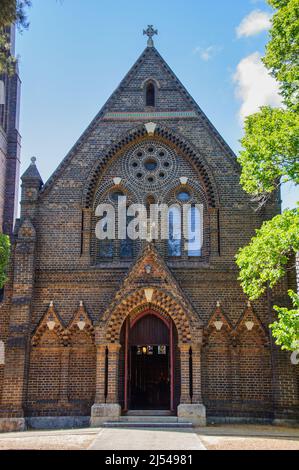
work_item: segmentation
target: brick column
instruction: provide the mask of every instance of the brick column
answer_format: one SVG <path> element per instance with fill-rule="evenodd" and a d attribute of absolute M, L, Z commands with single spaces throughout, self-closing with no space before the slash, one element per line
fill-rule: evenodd
<path fill-rule="evenodd" d="M 5 431 L 10 430 L 14 431 L 23 430 L 25 426 L 25 422 L 23 410 L 23 405 L 26 400 L 26 394 L 28 374 L 29 346 L 29 336 L 31 316 L 31 304 L 33 292 L 34 278 L 35 248 L 36 235 L 35 230 L 30 220 L 25 219 L 19 229 L 18 234 L 13 251 L 14 259 L 14 268 L 11 273 L 13 294 L 11 300 L 9 315 L 9 335 L 6 342 L 6 348 L 4 374 L 3 379 L 2 402 L 0 408 L 0 431 Z"/>
<path fill-rule="evenodd" d="M 98 427 L 108 420 L 118 420 L 121 414 L 121 407 L 118 402 L 118 378 L 119 356 L 120 344 L 114 344 L 98 344 L 97 349 L 96 385 L 96 395 L 95 404 L 92 406 L 90 424 L 93 427 Z M 108 346 L 108 395 L 105 401 L 105 370 L 106 348 Z"/>
<path fill-rule="evenodd" d="M 201 343 L 189 344 L 191 343 L 180 343 L 179 346 L 180 350 L 181 368 L 181 394 L 180 403 L 177 410 L 178 421 L 186 421 L 191 422 L 196 426 L 206 426 L 206 409 L 202 402 L 201 389 Z M 193 391 L 192 402 L 191 404 L 190 389 L 190 367 L 189 363 L 190 359 L 190 347 L 192 347 L 192 359 Z"/>
<path fill-rule="evenodd" d="M 201 346 L 203 346 L 199 343 L 195 343 L 197 344 L 192 344 L 192 358 L 193 386 L 193 390 L 192 403 L 202 403 L 201 380 Z"/>
<path fill-rule="evenodd" d="M 119 359 L 119 353 L 121 346 L 119 343 L 112 343 L 108 345 L 108 352 L 109 350 L 108 359 L 108 390 L 107 403 L 112 403 L 117 404 L 119 401 L 118 393 Z"/>
<path fill-rule="evenodd" d="M 97 344 L 96 366 L 96 386 L 95 403 L 105 403 L 105 369 L 106 349 L 106 345 L 104 344 L 99 344 L 98 346 Z"/>
<path fill-rule="evenodd" d="M 59 405 L 62 406 L 68 405 L 68 393 L 69 365 L 70 351 L 70 347 L 64 347 L 61 351 L 61 358 L 60 379 L 60 388 Z"/>
<path fill-rule="evenodd" d="M 189 353 L 191 344 L 187 343 L 179 343 L 178 346 L 180 350 L 180 354 L 181 376 L 181 391 L 180 404 L 191 404 L 190 391 L 190 370 L 189 365 L 190 353 Z"/>

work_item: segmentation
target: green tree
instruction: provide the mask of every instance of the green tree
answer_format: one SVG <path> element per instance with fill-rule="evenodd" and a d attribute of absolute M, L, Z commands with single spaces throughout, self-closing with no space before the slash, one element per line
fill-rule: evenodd
<path fill-rule="evenodd" d="M 244 150 L 241 151 L 238 160 L 242 167 L 241 184 L 246 191 L 254 196 L 263 196 L 267 199 L 273 191 L 277 190 L 281 183 L 292 181 L 299 185 L 299 162 L 298 158 L 299 138 L 299 115 L 292 111 L 265 106 L 261 108 L 259 112 L 248 117 L 245 122 L 245 136 L 241 139 L 241 143 Z"/>
<path fill-rule="evenodd" d="M 3 234 L 0 234 L 0 288 L 2 288 L 7 280 L 7 276 L 6 272 L 10 254 L 10 240 L 8 236 Z"/>
<path fill-rule="evenodd" d="M 298 111 L 299 95 L 298 97 L 299 77 L 299 4 L 298 0 L 268 0 L 268 3 L 278 10 L 274 14 L 272 21 L 273 26 L 270 32 L 270 40 L 266 49 L 266 54 L 263 60 L 264 63 L 271 73 L 280 83 L 282 95 L 288 108 L 294 109 Z"/>
<path fill-rule="evenodd" d="M 261 228 L 256 231 L 256 236 L 252 238 L 251 243 L 240 250 L 237 257 L 237 263 L 241 270 L 240 275 L 241 284 L 244 291 L 251 299 L 257 299 L 266 291 L 268 284 L 271 289 L 286 273 L 291 255 L 295 255 L 299 250 L 299 208 L 288 210 L 268 221 L 264 222 Z"/>
<path fill-rule="evenodd" d="M 12 23 L 16 23 L 20 31 L 29 27 L 26 15 L 26 7 L 31 6 L 31 0 L 0 0 L 0 73 L 11 73 L 13 72 L 16 59 L 10 53 L 10 38 L 8 33 L 8 29 Z"/>
<path fill-rule="evenodd" d="M 276 339 L 276 343 L 282 346 L 282 349 L 293 350 L 298 349 L 299 345 L 299 295 L 295 293 L 290 290 L 289 294 L 292 300 L 294 309 L 290 310 L 286 308 L 280 307 L 275 307 L 275 309 L 278 313 L 278 317 L 279 321 L 272 324 L 271 326 L 273 335 Z"/>
<path fill-rule="evenodd" d="M 267 0 L 276 10 L 273 16 L 270 38 L 263 61 L 270 72 L 280 83 L 280 88 L 284 101 L 284 109 L 262 107 L 259 112 L 246 118 L 244 127 L 245 135 L 241 140 L 242 148 L 238 160 L 242 168 L 241 183 L 245 191 L 250 194 L 260 207 L 287 181 L 299 185 L 299 118 L 298 114 L 299 86 L 299 0 Z M 253 300 L 258 298 L 269 288 L 273 288 L 285 275 L 290 262 L 299 250 L 299 206 L 295 209 L 286 211 L 265 222 L 252 239 L 249 245 L 239 250 L 236 259 L 240 272 L 239 279 L 245 293 Z M 299 302 L 297 293 L 288 291 L 294 308 L 290 310 L 284 307 L 274 306 L 279 318 L 270 326 L 277 343 L 284 349 L 291 350 L 297 348 L 298 334 Z"/>

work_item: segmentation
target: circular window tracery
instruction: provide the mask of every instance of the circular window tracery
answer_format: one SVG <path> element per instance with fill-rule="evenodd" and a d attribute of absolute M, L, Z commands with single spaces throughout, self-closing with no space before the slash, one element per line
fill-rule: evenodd
<path fill-rule="evenodd" d="M 143 183 L 146 189 L 157 189 L 168 182 L 170 179 L 175 177 L 177 173 L 177 164 L 176 155 L 173 150 L 172 150 L 160 142 L 152 141 L 146 141 L 146 142 L 133 146 L 123 160 L 124 169 L 128 178 L 129 182 L 133 183 L 134 179 L 138 184 Z"/>
<path fill-rule="evenodd" d="M 144 166 L 147 171 L 155 171 L 158 165 L 158 162 L 154 159 L 148 159 L 144 162 Z"/>

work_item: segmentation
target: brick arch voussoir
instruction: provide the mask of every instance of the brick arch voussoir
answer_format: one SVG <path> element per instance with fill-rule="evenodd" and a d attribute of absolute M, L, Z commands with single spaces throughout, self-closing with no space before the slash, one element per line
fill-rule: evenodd
<path fill-rule="evenodd" d="M 193 338 L 191 322 L 190 323 L 189 315 L 178 301 L 172 298 L 171 294 L 167 294 L 159 289 L 154 289 L 159 295 L 154 296 L 150 302 L 147 301 L 144 294 L 144 290 L 143 289 L 131 294 L 130 294 L 121 300 L 119 302 L 106 320 L 105 335 L 104 333 L 105 341 L 110 343 L 119 342 L 121 329 L 126 318 L 138 309 L 139 313 L 142 309 L 153 308 L 163 312 L 168 315 L 175 324 L 178 334 L 179 341 L 183 343 L 191 343 Z"/>
<path fill-rule="evenodd" d="M 89 324 L 85 325 L 83 332 L 86 336 L 86 338 L 90 339 L 93 343 L 94 342 L 95 336 L 94 328 L 93 325 Z M 74 337 L 78 332 L 79 331 L 80 331 L 76 325 L 74 323 L 68 330 L 68 340 L 70 344 L 71 344 Z"/>
<path fill-rule="evenodd" d="M 215 207 L 219 205 L 219 200 L 217 187 L 212 174 L 207 165 L 204 158 L 184 137 L 169 129 L 158 125 L 152 138 L 162 142 L 180 152 L 192 163 L 197 170 L 200 176 L 206 190 L 208 203 L 210 207 Z M 101 155 L 93 167 L 87 180 L 83 191 L 82 200 L 82 206 L 85 208 L 91 208 L 98 181 L 101 175 L 112 160 L 138 142 L 145 140 L 148 136 L 145 126 L 141 125 L 124 134 L 119 141 L 110 145 L 103 156 Z"/>
<path fill-rule="evenodd" d="M 65 329 L 60 325 L 55 325 L 53 331 L 56 335 L 57 337 L 57 341 L 60 346 L 67 346 L 69 342 L 68 333 L 66 329 Z M 33 335 L 31 339 L 31 344 L 33 347 L 37 347 L 40 343 L 44 334 L 48 329 L 48 327 L 46 324 L 42 324 L 36 331 Z"/>

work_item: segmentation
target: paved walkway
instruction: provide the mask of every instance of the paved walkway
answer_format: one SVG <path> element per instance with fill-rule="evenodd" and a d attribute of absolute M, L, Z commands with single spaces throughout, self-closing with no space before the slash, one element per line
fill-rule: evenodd
<path fill-rule="evenodd" d="M 0 450 L 19 449 L 46 450 L 78 450 L 82 449 L 123 450 L 201 450 L 205 449 L 210 450 L 299 450 L 299 428 L 246 425 L 213 425 L 195 430 L 171 429 L 106 429 L 98 428 L 38 431 L 29 431 L 18 433 L 6 433 L 0 434 Z"/>
<path fill-rule="evenodd" d="M 178 450 L 205 450 L 205 448 L 198 436 L 192 431 L 157 429 L 119 429 L 107 428 L 101 430 L 91 446 L 90 445 L 89 450 Z"/>

